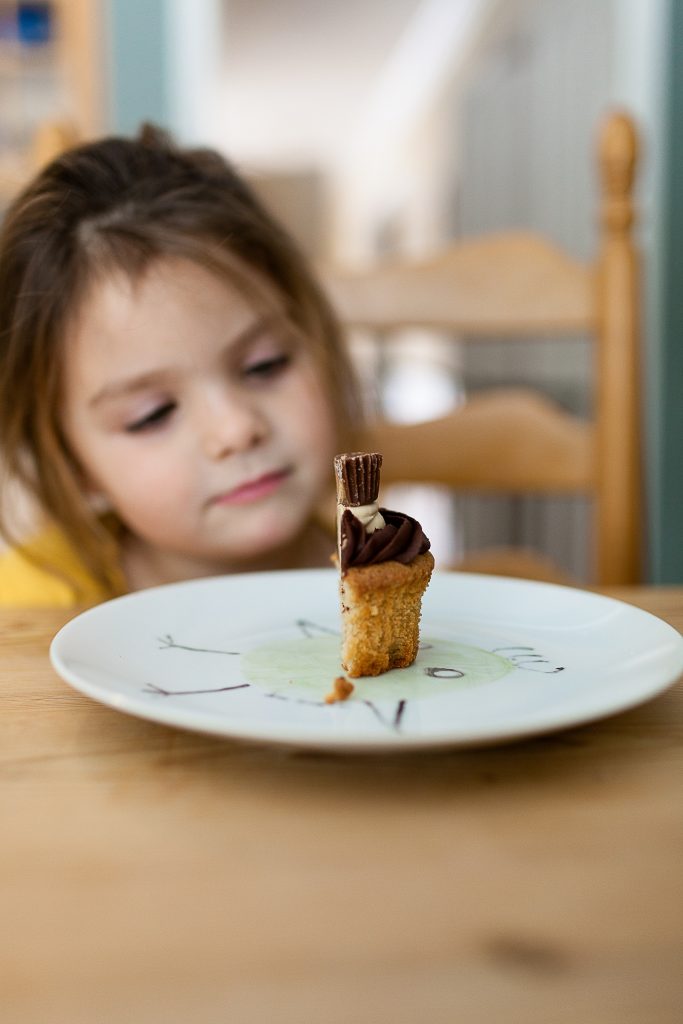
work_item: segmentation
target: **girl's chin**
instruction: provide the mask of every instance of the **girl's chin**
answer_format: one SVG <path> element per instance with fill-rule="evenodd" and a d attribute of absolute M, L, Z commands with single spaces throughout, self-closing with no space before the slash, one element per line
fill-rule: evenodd
<path fill-rule="evenodd" d="M 266 561 L 270 558 L 278 559 L 287 554 L 289 550 L 299 549 L 305 545 L 305 528 L 292 526 L 288 529 L 284 528 L 284 524 L 280 523 L 270 529 L 256 532 L 254 534 L 241 537 L 239 548 L 235 551 L 231 544 L 229 549 L 224 551 L 225 561 L 233 561 L 238 564 L 243 564 L 248 568 L 248 563 Z"/>

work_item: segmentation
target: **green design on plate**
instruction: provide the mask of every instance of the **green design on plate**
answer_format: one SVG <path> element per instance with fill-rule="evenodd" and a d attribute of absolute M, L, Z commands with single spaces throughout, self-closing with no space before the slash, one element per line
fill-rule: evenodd
<path fill-rule="evenodd" d="M 515 666 L 506 658 L 479 648 L 440 639 L 424 638 L 415 663 L 410 667 L 389 672 L 377 677 L 362 677 L 353 681 L 356 688 L 352 698 L 375 701 L 382 700 L 410 700 L 431 698 L 449 692 L 498 680 L 514 670 Z M 242 656 L 242 670 L 248 681 L 270 692 L 296 699 L 322 700 L 332 687 L 333 680 L 343 672 L 340 663 L 340 640 L 338 636 L 318 636 L 273 641 L 253 649 Z"/>

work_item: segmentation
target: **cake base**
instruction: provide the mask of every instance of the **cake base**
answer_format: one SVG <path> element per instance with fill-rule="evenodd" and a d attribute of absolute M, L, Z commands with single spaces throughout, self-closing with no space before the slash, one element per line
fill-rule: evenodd
<path fill-rule="evenodd" d="M 433 555 L 429 551 L 418 555 L 408 566 L 392 560 L 375 565 L 350 568 L 341 578 L 340 589 L 342 616 L 342 665 L 349 677 L 376 676 L 392 669 L 407 667 L 414 662 L 418 652 L 421 598 L 429 582 L 434 565 Z"/>

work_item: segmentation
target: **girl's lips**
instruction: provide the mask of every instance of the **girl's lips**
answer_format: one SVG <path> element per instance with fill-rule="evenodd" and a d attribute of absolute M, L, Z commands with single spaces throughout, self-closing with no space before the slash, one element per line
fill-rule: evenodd
<path fill-rule="evenodd" d="M 224 505 L 235 505 L 248 504 L 266 497 L 273 493 L 290 474 L 290 468 L 269 473 L 243 484 L 231 491 L 219 495 L 213 500 L 213 504 Z"/>

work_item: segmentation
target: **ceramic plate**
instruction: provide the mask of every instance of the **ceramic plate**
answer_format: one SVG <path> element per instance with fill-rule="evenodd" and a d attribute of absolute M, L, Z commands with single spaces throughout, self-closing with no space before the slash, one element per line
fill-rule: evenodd
<path fill-rule="evenodd" d="M 591 721 L 642 703 L 672 684 L 683 670 L 683 637 L 669 625 L 636 607 L 584 591 L 538 583 L 477 575 L 435 573 L 423 602 L 420 652 L 414 666 L 378 677 L 357 679 L 350 700 L 328 705 L 324 699 L 341 670 L 337 581 L 334 569 L 237 575 L 187 582 L 138 592 L 97 606 L 69 622 L 52 641 L 51 658 L 56 671 L 76 689 L 113 708 L 162 723 L 224 736 L 306 747 L 356 751 L 484 745 L 532 736 Z"/>

